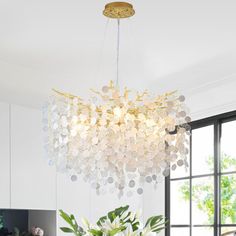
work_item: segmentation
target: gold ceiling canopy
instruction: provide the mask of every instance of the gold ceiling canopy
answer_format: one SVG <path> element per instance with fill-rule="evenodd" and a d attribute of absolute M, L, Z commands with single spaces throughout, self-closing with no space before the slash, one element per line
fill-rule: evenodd
<path fill-rule="evenodd" d="M 125 2 L 113 2 L 106 5 L 105 4 L 105 8 L 103 12 L 103 13 L 106 17 L 111 18 L 118 19 L 123 18 L 127 18 L 132 16 L 136 13 L 135 12 L 133 8 L 132 4 Z"/>

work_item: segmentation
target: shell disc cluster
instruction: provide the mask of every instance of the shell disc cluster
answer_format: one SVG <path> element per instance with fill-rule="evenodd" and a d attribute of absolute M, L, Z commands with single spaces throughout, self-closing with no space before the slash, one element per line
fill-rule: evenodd
<path fill-rule="evenodd" d="M 80 176 L 94 188 L 98 194 L 104 193 L 108 190 L 112 192 L 116 191 L 120 197 L 125 193 L 128 197 L 134 193 L 142 194 L 144 183 L 156 184 L 160 176 L 169 176 L 170 169 L 174 170 L 178 167 L 187 167 L 188 143 L 190 133 L 188 124 L 191 120 L 187 113 L 187 109 L 184 102 L 185 98 L 176 92 L 172 92 L 157 96 L 150 96 L 146 91 L 142 93 L 132 93 L 126 88 L 121 92 L 110 82 L 109 86 L 104 86 L 101 91 L 93 91 L 91 98 L 86 101 L 77 96 L 56 91 L 51 97 L 44 110 L 44 116 L 43 120 L 46 137 L 45 140 L 45 146 L 50 160 L 50 164 L 55 164 L 58 170 L 64 172 L 68 172 L 73 182 Z"/>

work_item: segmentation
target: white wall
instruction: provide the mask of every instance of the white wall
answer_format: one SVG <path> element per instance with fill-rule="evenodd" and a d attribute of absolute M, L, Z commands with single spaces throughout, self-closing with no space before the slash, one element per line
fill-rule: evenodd
<path fill-rule="evenodd" d="M 15 209 L 56 209 L 56 173 L 55 168 L 50 168 L 44 158 L 44 147 L 42 133 L 42 112 L 39 110 L 33 109 L 15 105 L 11 105 L 11 117 L 10 121 L 11 125 L 11 195 L 11 207 Z"/>
<path fill-rule="evenodd" d="M 10 207 L 11 203 L 10 202 L 11 197 L 10 192 L 11 179 L 10 172 L 10 107 L 9 105 L 4 103 L 0 103 L 0 184 L 1 188 L 0 199 L 0 208 L 9 207 Z"/>

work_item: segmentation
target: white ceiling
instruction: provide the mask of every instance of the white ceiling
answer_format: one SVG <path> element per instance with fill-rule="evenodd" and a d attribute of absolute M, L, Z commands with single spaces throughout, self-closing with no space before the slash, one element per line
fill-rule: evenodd
<path fill-rule="evenodd" d="M 47 98 L 52 87 L 81 95 L 87 96 L 89 88 L 97 88 L 115 78 L 116 28 L 116 21 L 106 19 L 102 14 L 103 6 L 109 1 L 95 0 L 0 0 L 0 100 L 37 107 L 41 105 Z M 216 81 L 222 81 L 236 75 L 236 0 L 177 0 L 168 1 L 160 0 L 130 0 L 136 9 L 136 14 L 133 18 L 121 21 L 121 48 L 120 85 L 126 85 L 137 90 L 149 89 L 156 93 L 171 89 L 178 89 L 191 96 Z"/>

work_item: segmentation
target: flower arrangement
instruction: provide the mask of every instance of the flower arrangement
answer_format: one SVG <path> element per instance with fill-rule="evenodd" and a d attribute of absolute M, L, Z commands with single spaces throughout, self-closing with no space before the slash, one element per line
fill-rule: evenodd
<path fill-rule="evenodd" d="M 150 217 L 147 221 L 143 227 L 140 221 L 140 214 L 137 213 L 135 214 L 128 210 L 129 206 L 128 205 L 123 207 L 118 208 L 110 212 L 106 216 L 102 216 L 97 222 L 95 226 L 89 223 L 88 219 L 82 219 L 84 227 L 79 226 L 73 214 L 69 215 L 62 210 L 60 210 L 60 216 L 67 222 L 70 227 L 62 227 L 60 228 L 63 232 L 68 233 L 72 233 L 76 236 L 116 236 L 149 236 L 154 233 L 158 233 L 165 228 L 166 221 L 164 216 L 160 215 Z"/>

